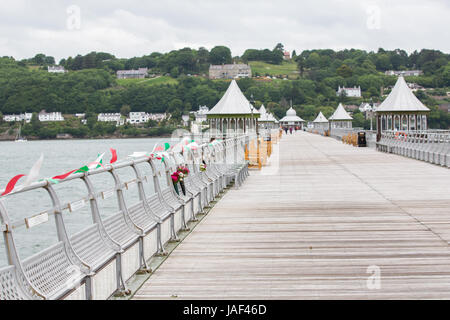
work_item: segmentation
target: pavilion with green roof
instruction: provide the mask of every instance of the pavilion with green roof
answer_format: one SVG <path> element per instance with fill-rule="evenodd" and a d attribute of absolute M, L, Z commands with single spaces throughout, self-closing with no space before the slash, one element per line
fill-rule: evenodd
<path fill-rule="evenodd" d="M 427 117 L 430 111 L 413 93 L 402 76 L 399 77 L 394 87 L 388 96 L 380 105 L 376 110 L 377 122 L 377 140 L 381 139 L 381 133 L 386 130 L 392 130 L 396 131 L 401 130 L 405 131 L 412 130 L 427 130 Z"/>
<path fill-rule="evenodd" d="M 249 102 L 240 89 L 235 80 L 232 80 L 231 84 L 219 102 L 207 113 L 207 117 L 210 127 L 210 131 L 224 137 L 238 133 L 247 133 L 256 131 L 257 120 L 260 116 L 259 111 Z"/>

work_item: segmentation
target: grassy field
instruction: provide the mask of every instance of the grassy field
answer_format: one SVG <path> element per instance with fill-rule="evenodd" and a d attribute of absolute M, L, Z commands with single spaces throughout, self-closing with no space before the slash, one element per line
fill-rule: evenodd
<path fill-rule="evenodd" d="M 298 75 L 297 66 L 295 62 L 290 62 L 284 61 L 282 64 L 278 65 L 271 64 L 259 61 L 250 61 L 249 64 L 251 67 L 253 74 L 257 73 L 262 76 L 266 75 L 275 76 L 284 75 L 288 75 L 290 79 L 293 76 L 297 77 Z"/>
<path fill-rule="evenodd" d="M 117 82 L 120 86 L 128 86 L 134 84 L 144 85 L 149 86 L 163 84 L 176 84 L 179 82 L 175 79 L 167 76 L 161 76 L 161 77 L 146 79 L 118 79 Z"/>

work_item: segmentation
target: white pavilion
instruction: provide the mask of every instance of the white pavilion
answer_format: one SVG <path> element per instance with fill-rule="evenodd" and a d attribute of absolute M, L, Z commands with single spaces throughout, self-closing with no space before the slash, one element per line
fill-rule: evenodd
<path fill-rule="evenodd" d="M 265 109 L 264 105 L 263 104 L 259 110 L 260 116 L 257 121 L 258 121 L 258 124 L 259 128 L 264 129 L 272 129 L 276 127 L 276 120 L 274 116 Z"/>
<path fill-rule="evenodd" d="M 352 127 L 352 121 L 353 119 L 347 112 L 344 108 L 342 104 L 343 103 L 340 103 L 335 111 L 332 116 L 328 119 L 329 123 L 330 129 L 351 129 Z"/>
<path fill-rule="evenodd" d="M 323 114 L 321 111 L 313 122 L 314 128 L 315 129 L 324 130 L 328 130 L 329 124 L 329 122 Z"/>
<path fill-rule="evenodd" d="M 427 116 L 430 111 L 413 93 L 402 76 L 399 77 L 393 89 L 386 99 L 379 105 L 376 111 L 377 121 L 377 140 L 381 139 L 381 132 L 387 130 L 427 130 Z"/>
<path fill-rule="evenodd" d="M 211 132 L 215 132 L 219 135 L 224 136 L 237 133 L 246 133 L 256 130 L 257 120 L 260 116 L 259 111 L 251 105 L 238 86 L 235 80 L 232 80 L 231 84 L 219 102 L 207 113 L 207 117 L 210 127 Z"/>
<path fill-rule="evenodd" d="M 292 107 L 286 112 L 286 116 L 280 120 L 280 124 L 284 127 L 299 127 L 301 130 L 303 127 L 303 123 L 306 121 L 296 115 L 298 114 L 296 112 Z"/>

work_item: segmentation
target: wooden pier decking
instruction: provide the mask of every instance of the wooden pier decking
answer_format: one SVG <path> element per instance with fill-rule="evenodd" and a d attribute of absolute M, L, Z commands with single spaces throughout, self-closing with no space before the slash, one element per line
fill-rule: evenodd
<path fill-rule="evenodd" d="M 426 298 L 450 299 L 450 170 L 417 160 L 380 152 L 367 148 L 356 148 L 327 137 L 301 132 L 292 135 L 284 136 L 275 149 L 269 165 L 260 172 L 254 172 L 239 190 L 230 190 L 135 295 L 134 299 L 420 299 Z M 381 273 L 379 289 L 368 289 L 367 284 L 369 266 L 378 266 Z"/>

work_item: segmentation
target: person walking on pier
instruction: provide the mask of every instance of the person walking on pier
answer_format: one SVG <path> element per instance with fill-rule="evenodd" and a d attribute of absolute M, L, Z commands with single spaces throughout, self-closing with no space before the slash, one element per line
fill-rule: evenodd
<path fill-rule="evenodd" d="M 288 129 L 287 127 L 282 128 L 284 129 L 286 135 L 287 135 Z"/>
<path fill-rule="evenodd" d="M 291 126 L 289 129 L 291 135 L 292 135 L 293 129 Z"/>

